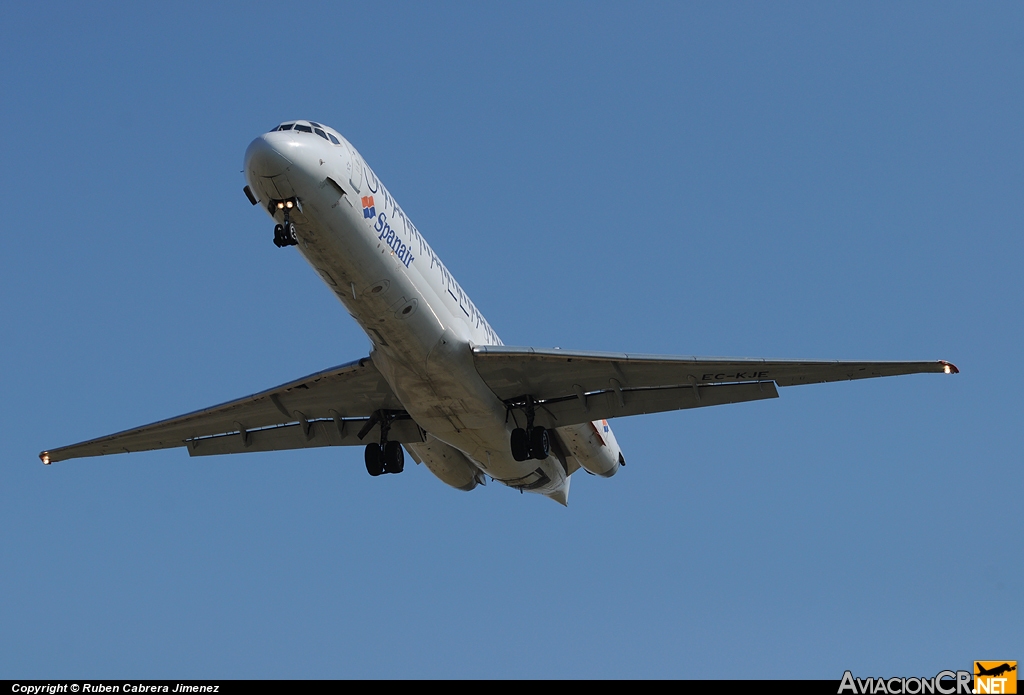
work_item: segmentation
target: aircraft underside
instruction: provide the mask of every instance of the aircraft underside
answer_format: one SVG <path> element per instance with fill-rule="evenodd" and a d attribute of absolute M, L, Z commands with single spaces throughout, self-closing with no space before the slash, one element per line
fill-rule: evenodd
<path fill-rule="evenodd" d="M 403 448 L 445 483 L 468 491 L 492 478 L 516 489 L 542 494 L 566 505 L 570 476 L 580 468 L 604 477 L 614 475 L 625 460 L 607 420 L 616 417 L 775 398 L 781 386 L 926 372 L 957 372 L 949 362 L 829 362 L 635 355 L 505 346 L 370 168 L 339 133 L 314 122 L 297 121 L 284 124 L 253 141 L 245 156 L 246 196 L 274 218 L 273 243 L 282 250 L 295 246 L 368 335 L 374 347 L 368 357 L 246 397 L 136 429 L 41 453 L 44 464 L 76 457 L 184 446 L 195 456 L 329 446 L 363 446 L 366 469 L 373 476 L 405 470 Z"/>

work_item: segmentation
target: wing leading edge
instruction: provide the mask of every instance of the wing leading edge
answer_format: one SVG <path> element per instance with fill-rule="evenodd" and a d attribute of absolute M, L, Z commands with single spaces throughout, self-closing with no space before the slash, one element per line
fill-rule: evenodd
<path fill-rule="evenodd" d="M 358 436 L 377 411 L 388 411 L 399 418 L 391 427 L 389 438 L 403 443 L 422 441 L 422 433 L 413 421 L 403 416 L 403 407 L 369 357 L 310 375 L 258 393 L 194 412 L 77 444 L 42 452 L 39 457 L 46 463 L 74 458 L 187 446 L 191 455 L 217 454 L 327 446 L 366 444 L 380 428 L 375 426 L 363 434 L 371 438 L 362 441 Z"/>
<path fill-rule="evenodd" d="M 600 419 L 778 397 L 777 387 L 919 373 L 958 373 L 958 369 L 949 362 L 861 362 L 708 358 L 626 354 L 499 346 L 480 346 L 473 349 L 475 364 L 479 374 L 497 396 L 513 407 L 531 397 L 537 407 L 537 422 L 549 428 L 588 422 Z"/>

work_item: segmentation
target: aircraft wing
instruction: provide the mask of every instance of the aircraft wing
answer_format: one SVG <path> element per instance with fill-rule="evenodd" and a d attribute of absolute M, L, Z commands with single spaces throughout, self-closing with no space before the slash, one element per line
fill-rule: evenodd
<path fill-rule="evenodd" d="M 918 373 L 958 373 L 957 367 L 948 362 L 861 362 L 712 358 L 626 354 L 499 346 L 480 346 L 473 349 L 475 365 L 480 375 L 497 396 L 511 405 L 524 404 L 527 394 L 537 400 L 536 423 L 551 428 L 609 418 L 778 397 L 776 387 Z"/>
<path fill-rule="evenodd" d="M 72 458 L 187 446 L 191 455 L 235 453 L 339 445 L 357 445 L 375 441 L 380 432 L 373 413 L 386 409 L 399 418 L 391 424 L 389 439 L 403 443 L 423 441 L 423 435 L 418 426 L 404 414 L 403 407 L 369 357 L 310 375 L 265 391 L 205 409 L 111 435 L 40 453 L 44 464 Z M 357 436 L 364 428 L 366 439 Z"/>

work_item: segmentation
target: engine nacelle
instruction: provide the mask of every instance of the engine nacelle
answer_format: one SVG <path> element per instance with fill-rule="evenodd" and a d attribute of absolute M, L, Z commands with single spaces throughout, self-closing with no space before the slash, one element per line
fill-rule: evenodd
<path fill-rule="evenodd" d="M 482 471 L 460 451 L 428 434 L 426 442 L 404 444 L 418 463 L 422 461 L 433 474 L 443 482 L 459 490 L 468 491 L 473 489 L 479 484 L 486 484 L 486 479 Z"/>
<path fill-rule="evenodd" d="M 610 477 L 618 471 L 620 465 L 624 463 L 624 457 L 606 419 L 588 423 L 557 428 L 557 432 L 571 454 L 586 471 L 602 477 Z"/>

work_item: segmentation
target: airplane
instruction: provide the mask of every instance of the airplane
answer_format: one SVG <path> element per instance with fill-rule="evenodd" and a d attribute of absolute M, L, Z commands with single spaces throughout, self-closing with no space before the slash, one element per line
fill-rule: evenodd
<path fill-rule="evenodd" d="M 369 165 L 338 131 L 311 120 L 289 120 L 254 139 L 244 153 L 245 194 L 252 206 L 261 206 L 274 220 L 274 244 L 281 249 L 295 246 L 372 341 L 369 356 L 232 401 L 115 434 L 40 453 L 43 464 L 74 458 L 186 446 L 190 457 L 333 446 L 364 446 L 364 463 L 370 476 L 403 472 L 405 452 L 449 486 L 468 491 L 491 480 L 567 504 L 571 475 L 580 469 L 603 478 L 613 476 L 626 460 L 607 420 L 618 417 L 777 398 L 777 387 L 917 373 L 958 373 L 951 362 L 859 362 L 708 358 L 580 351 L 506 346 Z"/>
<path fill-rule="evenodd" d="M 990 676 L 997 677 L 1002 675 L 1007 672 L 1016 670 L 1016 665 L 1011 666 L 1009 663 L 1004 663 L 998 666 L 988 669 L 981 666 L 979 662 L 976 662 L 976 667 L 977 671 L 976 676 Z"/>

